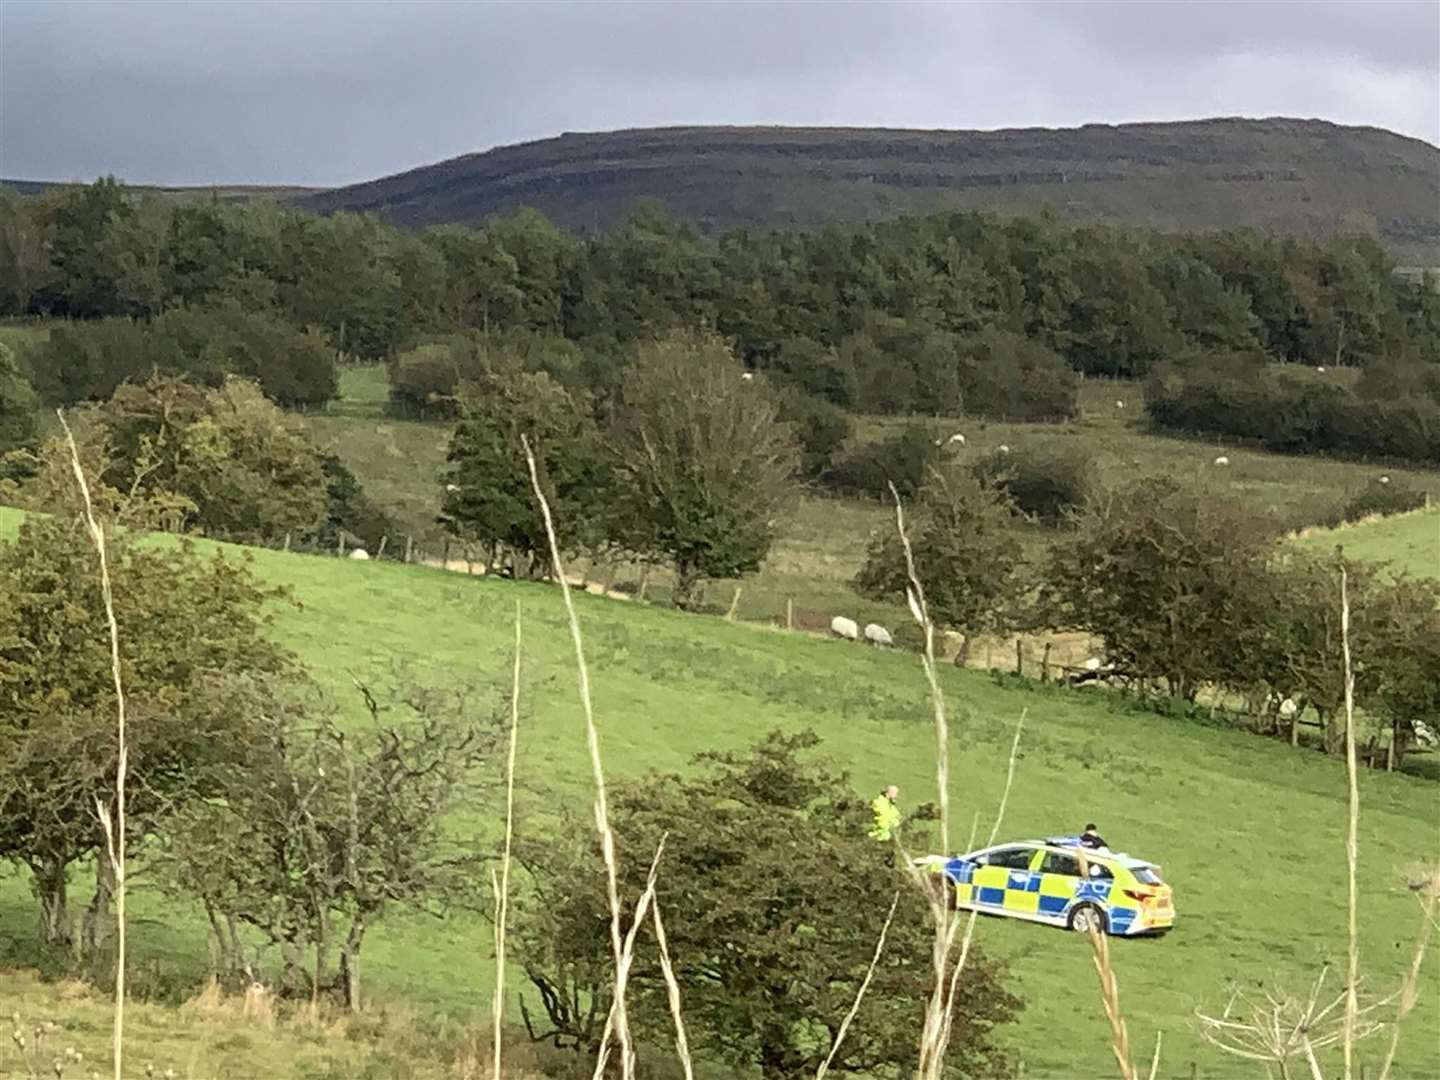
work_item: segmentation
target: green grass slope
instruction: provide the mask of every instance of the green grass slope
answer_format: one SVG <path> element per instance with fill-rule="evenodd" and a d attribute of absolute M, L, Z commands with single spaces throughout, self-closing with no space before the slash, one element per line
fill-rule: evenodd
<path fill-rule="evenodd" d="M 1194 1034 L 1193 1009 L 1223 1007 L 1230 985 L 1298 988 L 1345 954 L 1344 777 L 1337 761 L 1261 739 L 1133 711 L 1100 695 L 1002 687 L 983 674 L 946 670 L 943 677 L 954 715 L 952 782 L 956 848 L 990 830 L 1014 725 L 1026 713 L 1021 753 L 1002 838 L 1030 837 L 1097 821 L 1113 844 L 1162 862 L 1176 892 L 1180 925 L 1166 940 L 1117 942 L 1113 954 L 1132 1039 L 1141 1048 L 1165 1032 L 1164 1076 L 1252 1076 L 1254 1070 L 1219 1056 Z M 589 596 L 579 597 L 608 771 L 619 777 L 682 768 L 697 750 L 741 747 L 771 729 L 814 728 L 863 792 L 896 781 L 908 806 L 933 797 L 933 740 L 916 657 Z M 521 731 L 522 813 L 589 799 L 584 741 L 560 596 L 553 587 L 448 574 L 417 567 L 256 550 L 254 567 L 266 580 L 289 585 L 304 608 L 281 613 L 277 632 L 342 700 L 350 700 L 350 672 L 385 671 L 402 662 L 427 681 L 506 678 L 515 601 L 524 611 L 526 712 Z M 1088 947 L 1073 934 L 988 918 L 979 924 L 978 942 L 1005 960 L 1029 1007 L 1004 1038 L 1024 1060 L 1028 1077 L 1108 1076 L 1114 1069 Z M 1361 776 L 1361 951 L 1371 987 L 1393 988 L 1408 958 L 1418 913 L 1399 871 L 1436 853 L 1436 786 L 1413 777 L 1380 773 Z M 489 931 L 475 920 L 394 919 L 377 927 L 367 954 L 370 984 L 381 999 L 463 1019 L 485 1007 L 490 979 Z M 137 981 L 175 983 L 198 974 L 204 954 L 201 920 L 143 887 L 134 904 Z M 1409 1022 L 1399 1076 L 1440 1074 L 1433 1033 L 1440 1020 L 1440 960 L 1430 959 L 1422 1008 Z M 0 878 L 0 966 L 22 962 L 34 915 L 23 878 Z M 471 821 L 492 831 L 501 807 L 478 805 Z M 0 533 L 13 534 L 18 514 L 0 513 Z M 1374 1070 L 1379 1045 L 1368 1043 L 1363 1056 Z"/>
<path fill-rule="evenodd" d="M 1249 226 L 1307 235 L 1360 230 L 1381 235 L 1397 254 L 1424 266 L 1440 263 L 1440 150 L 1424 142 L 1374 128 L 1347 127 L 1316 120 L 1223 118 L 1185 122 L 970 131 L 839 128 L 683 127 L 565 135 L 471 154 L 392 176 L 303 197 L 299 203 L 315 210 L 373 211 L 413 227 L 452 222 L 477 223 L 494 214 L 529 204 L 572 229 L 604 228 L 624 216 L 637 198 L 657 198 L 678 215 L 707 227 L 802 227 L 953 209 L 1034 212 L 1047 205 L 1069 218 L 1183 229 Z"/>
<path fill-rule="evenodd" d="M 1440 577 L 1440 504 L 1431 508 L 1411 513 L 1367 520 L 1333 529 L 1305 531 L 1299 541 L 1312 548 L 1328 550 L 1339 546 L 1347 556 L 1368 561 L 1390 563 L 1394 569 L 1418 576 Z"/>

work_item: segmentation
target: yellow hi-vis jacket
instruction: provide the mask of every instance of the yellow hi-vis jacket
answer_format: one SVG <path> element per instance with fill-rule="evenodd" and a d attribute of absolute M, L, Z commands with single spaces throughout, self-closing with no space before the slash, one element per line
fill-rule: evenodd
<path fill-rule="evenodd" d="M 901 814 L 896 804 L 882 792 L 871 803 L 874 816 L 874 821 L 867 835 L 872 839 L 883 842 L 891 841 L 895 829 L 901 824 Z"/>

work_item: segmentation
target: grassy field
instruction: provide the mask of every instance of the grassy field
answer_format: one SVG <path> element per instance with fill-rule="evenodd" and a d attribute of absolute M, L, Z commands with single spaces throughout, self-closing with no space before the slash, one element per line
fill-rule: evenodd
<path fill-rule="evenodd" d="M 1218 1056 L 1194 1034 L 1193 1009 L 1223 1007 L 1230 986 L 1298 987 L 1344 954 L 1343 773 L 1337 761 L 1251 736 L 1134 711 L 1117 700 L 1081 692 L 1002 686 L 982 673 L 945 670 L 942 676 L 956 714 L 951 792 L 961 846 L 973 819 L 987 831 L 1002 784 L 1005 758 L 1014 723 L 1028 710 L 1004 837 L 1030 837 L 1097 821 L 1114 844 L 1164 863 L 1182 917 L 1178 930 L 1163 941 L 1117 942 L 1113 953 L 1132 1040 L 1142 1048 L 1164 1031 L 1166 1077 L 1251 1076 L 1254 1070 Z M 909 805 L 933 796 L 932 738 L 921 676 L 914 657 L 595 597 L 580 597 L 607 763 L 616 776 L 683 768 L 697 750 L 741 747 L 771 729 L 814 728 L 863 792 L 894 780 Z M 342 700 L 350 701 L 349 674 L 406 663 L 425 681 L 505 678 L 514 602 L 524 604 L 527 711 L 521 744 L 522 812 L 588 799 L 587 766 L 560 599 L 553 587 L 441 573 L 426 568 L 256 550 L 254 566 L 265 580 L 290 584 L 304 609 L 281 612 L 277 632 Z M 1071 1078 L 1114 1074 L 1093 970 L 1085 943 L 1053 929 L 985 919 L 977 940 L 1009 964 L 1011 983 L 1028 1002 L 1022 1020 L 1003 1035 L 1033 1077 Z M 1418 912 L 1401 870 L 1436 853 L 1436 785 L 1412 777 L 1377 773 L 1361 777 L 1361 955 L 1375 991 L 1393 988 L 1407 959 Z M 382 1004 L 463 1026 L 486 1006 L 491 966 L 488 929 L 475 919 L 388 919 L 367 946 L 368 978 Z M 196 913 L 143 889 L 135 899 L 136 983 L 172 991 L 197 981 L 204 957 L 202 924 Z M 1440 1074 L 1433 1033 L 1440 1021 L 1440 962 L 1431 957 L 1422 1008 L 1409 1022 L 1399 1076 Z M 12 875 L 0 881 L 0 966 L 21 966 L 35 917 L 25 881 Z M 483 801 L 465 821 L 487 836 L 500 807 Z M 0 978 L 0 1015 L 13 1010 L 14 980 Z M 0 532 L 14 531 L 17 514 L 0 516 Z M 1363 1052 L 1373 1071 L 1380 1047 L 1372 1042 Z"/>
<path fill-rule="evenodd" d="M 1440 577 L 1440 503 L 1429 509 L 1408 514 L 1369 520 L 1328 530 L 1308 530 L 1299 538 L 1301 543 L 1319 550 L 1340 548 L 1347 556 L 1363 560 L 1390 563 L 1394 569 L 1418 576 Z"/>
<path fill-rule="evenodd" d="M 972 420 L 934 421 L 937 431 L 964 431 L 967 457 L 981 456 L 999 447 L 1055 449 L 1094 457 L 1099 484 L 1114 485 L 1143 474 L 1166 472 L 1207 478 L 1221 490 L 1288 526 L 1319 520 L 1376 476 L 1387 473 L 1431 494 L 1440 505 L 1440 474 L 1313 457 L 1287 457 L 1205 441 L 1159 437 L 1144 430 L 1142 389 L 1133 382 L 1091 379 L 1082 384 L 1080 417 L 1068 424 L 1027 424 Z M 890 526 L 892 511 L 878 502 L 807 495 L 797 499 L 761 572 L 743 581 L 712 581 L 707 588 L 707 605 L 726 611 L 740 587 L 737 616 L 756 622 L 783 622 L 789 601 L 798 626 L 824 626 L 835 613 L 894 626 L 906 619 L 901 606 L 863 601 L 850 589 L 872 531 Z M 387 390 L 383 366 L 346 367 L 341 376 L 341 396 L 328 411 L 304 418 L 312 437 L 341 457 L 374 497 L 417 542 L 438 554 L 445 538 L 435 521 L 448 430 L 445 425 L 388 419 L 382 414 Z M 907 422 L 896 418 L 866 418 L 858 424 L 857 439 L 875 439 Z M 1041 528 L 1023 527 L 1018 533 L 1029 548 L 1040 549 L 1053 534 Z M 658 571 L 647 579 L 647 596 L 658 599 L 668 594 L 668 575 Z M 625 566 L 614 569 L 615 580 L 635 587 L 640 569 Z M 609 568 L 580 564 L 595 580 L 611 576 Z M 1340 371 L 1322 377 L 1343 382 L 1354 374 Z M 1231 459 L 1228 467 L 1213 465 L 1220 453 Z"/>

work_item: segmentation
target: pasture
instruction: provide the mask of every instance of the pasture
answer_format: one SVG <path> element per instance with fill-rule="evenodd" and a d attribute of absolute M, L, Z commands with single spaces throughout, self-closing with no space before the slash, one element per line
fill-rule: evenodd
<path fill-rule="evenodd" d="M 1163 1076 L 1209 1078 L 1255 1075 L 1251 1067 L 1219 1055 L 1194 1032 L 1195 1008 L 1222 1009 L 1233 987 L 1299 989 L 1344 955 L 1344 776 L 1338 761 L 1242 733 L 1142 712 L 1111 695 L 1004 684 L 983 673 L 946 669 L 942 676 L 954 716 L 951 781 L 956 850 L 991 829 L 1014 725 L 1025 715 L 1017 773 L 1001 839 L 1049 834 L 1095 820 L 1114 845 L 1161 862 L 1176 891 L 1180 925 L 1163 941 L 1118 941 L 1112 952 L 1132 1041 L 1142 1052 L 1164 1031 Z M 862 793 L 894 781 L 906 807 L 933 798 L 933 741 L 921 672 L 914 656 L 596 597 L 579 597 L 608 771 L 618 777 L 685 768 L 696 751 L 742 747 L 772 729 L 813 728 Z M 589 799 L 584 741 L 560 596 L 554 587 L 441 573 L 427 568 L 257 550 L 250 554 L 261 578 L 290 586 L 303 608 L 278 610 L 277 632 L 340 701 L 357 707 L 350 673 L 383 676 L 402 663 L 418 681 L 506 680 L 514 604 L 525 612 L 524 695 L 520 761 L 522 822 L 535 822 L 559 799 L 581 804 Z M 976 940 L 1004 961 L 1027 1010 L 1004 1037 L 1032 1077 L 1072 1078 L 1113 1074 L 1106 1026 L 1087 945 L 1071 935 L 1044 927 L 985 919 Z M 1392 990 L 1407 961 L 1419 914 L 1403 870 L 1436 855 L 1435 784 L 1404 774 L 1361 775 L 1361 953 L 1369 990 Z M 410 1011 L 454 1035 L 489 1005 L 490 929 L 476 916 L 393 918 L 380 924 L 366 952 L 369 982 L 382 1010 Z M 204 923 L 197 912 L 144 887 L 132 900 L 138 988 L 163 997 L 193 986 L 204 970 Z M 1440 962 L 1433 955 L 1424 969 L 1428 990 L 1408 1024 L 1397 1075 L 1424 1076 L 1440 1071 L 1432 1033 L 1440 1023 Z M 26 966 L 34 910 L 23 876 L 0 878 L 0 966 Z M 492 788 L 455 827 L 473 829 L 481 846 L 493 837 L 501 808 Z M 395 1070 L 334 1056 L 308 1076 L 395 1075 Z M 0 1012 L 33 1007 L 16 998 L 41 993 L 31 983 L 0 979 Z M 225 1059 L 249 1063 L 258 1039 L 243 1035 Z M 1373 1071 L 1383 1048 L 1372 1040 L 1360 1052 Z M 93 1012 L 91 1045 L 98 1051 L 107 1032 Z M 12 534 L 19 515 L 0 514 L 0 532 Z M 518 970 L 510 986 L 526 990 Z"/>

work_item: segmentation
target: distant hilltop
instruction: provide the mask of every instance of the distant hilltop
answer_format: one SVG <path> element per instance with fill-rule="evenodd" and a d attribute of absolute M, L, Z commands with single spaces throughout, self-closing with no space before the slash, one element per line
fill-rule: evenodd
<path fill-rule="evenodd" d="M 955 209 L 980 209 L 1012 214 L 1050 210 L 1068 219 L 1173 229 L 1246 227 L 1311 237 L 1358 231 L 1379 236 L 1404 266 L 1440 266 L 1440 147 L 1373 127 L 1348 127 L 1320 120 L 1220 118 L 1194 121 L 981 131 L 860 128 L 674 127 L 561 136 L 469 154 L 388 177 L 334 189 L 219 187 L 151 188 L 172 197 L 280 198 L 310 210 L 372 212 L 412 229 L 446 223 L 479 224 L 490 216 L 530 205 L 565 227 L 584 232 L 604 229 L 624 219 L 639 199 L 652 199 L 709 232 L 733 228 L 801 228 Z M 32 181 L 0 181 L 29 195 L 50 185 Z"/>
<path fill-rule="evenodd" d="M 734 227 L 791 228 L 964 208 L 1024 214 L 1049 207 L 1065 218 L 1180 229 L 1245 226 L 1310 236 L 1359 230 L 1380 236 L 1403 264 L 1440 265 L 1440 148 L 1381 129 L 1293 119 L 1214 119 L 1197 121 L 989 131 L 754 127 L 682 127 L 565 135 L 458 157 L 390 177 L 300 197 L 297 204 L 319 211 L 372 211 L 408 227 L 479 221 L 527 204 L 575 230 L 602 229 L 625 217 L 637 199 L 650 198 L 709 231 Z"/>

